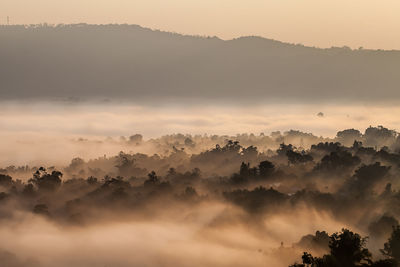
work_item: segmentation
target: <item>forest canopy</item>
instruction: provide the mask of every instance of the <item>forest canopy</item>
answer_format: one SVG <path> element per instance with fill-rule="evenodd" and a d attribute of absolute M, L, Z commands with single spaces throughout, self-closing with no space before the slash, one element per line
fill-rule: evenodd
<path fill-rule="evenodd" d="M 267 236 L 275 238 L 264 245 L 260 242 L 254 251 L 262 261 L 275 261 L 277 266 L 288 266 L 296 261 L 295 266 L 398 266 L 399 250 L 400 183 L 398 179 L 400 166 L 399 133 L 381 126 L 368 128 L 363 134 L 353 129 L 338 132 L 336 140 L 320 142 L 310 134 L 291 132 L 295 136 L 318 141 L 307 148 L 298 147 L 290 143 L 280 143 L 276 150 L 259 151 L 256 145 L 263 142 L 262 137 L 247 138 L 247 147 L 236 140 L 228 140 L 200 152 L 187 153 L 185 149 L 196 148 L 196 139 L 183 135 L 169 136 L 169 142 L 159 146 L 162 150 L 170 145 L 171 151 L 163 155 L 121 152 L 114 156 L 88 160 L 73 158 L 68 166 L 5 166 L 0 169 L 0 220 L 12 221 L 22 213 L 37 217 L 60 227 L 86 228 L 113 221 L 130 222 L 170 220 L 179 214 L 186 214 L 180 223 L 199 222 L 196 214 L 206 207 L 218 207 L 218 211 L 208 223 L 201 226 L 201 233 L 214 236 L 213 231 L 245 226 L 244 233 L 261 240 Z M 296 237 L 279 229 L 283 222 L 288 223 L 295 218 L 307 221 L 308 227 Z M 136 146 L 146 141 L 137 134 L 123 140 Z M 6 249 L 7 260 L 22 260 Z M 281 222 L 275 229 L 269 227 L 277 220 Z M 282 141 L 282 136 L 275 134 L 275 142 Z M 314 218 L 315 222 L 310 224 L 307 218 Z M 315 235 L 308 231 L 315 230 Z"/>

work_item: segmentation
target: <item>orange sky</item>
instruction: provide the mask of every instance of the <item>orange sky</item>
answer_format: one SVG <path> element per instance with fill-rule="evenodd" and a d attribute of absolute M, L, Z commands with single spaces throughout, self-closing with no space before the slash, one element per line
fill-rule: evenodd
<path fill-rule="evenodd" d="M 0 23 L 5 24 L 7 15 L 12 23 L 21 24 L 40 23 L 44 22 L 53 23 L 121 23 L 138 24 L 142 26 L 183 33 L 205 35 L 216 35 L 224 39 L 228 39 L 244 35 L 257 35 L 289 42 L 321 47 L 340 46 L 346 45 L 356 48 L 362 46 L 366 48 L 400 49 L 400 0 L 254 0 L 115 0 L 0 0 Z"/>

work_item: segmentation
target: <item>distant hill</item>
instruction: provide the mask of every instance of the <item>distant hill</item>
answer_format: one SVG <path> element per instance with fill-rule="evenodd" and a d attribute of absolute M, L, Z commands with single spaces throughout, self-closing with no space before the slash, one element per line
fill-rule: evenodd
<path fill-rule="evenodd" d="M 78 24 L 74 25 L 46 26 L 0 26 L 0 99 L 38 98 L 103 99 L 123 99 L 135 101 L 160 101 L 177 99 L 251 101 L 287 100 L 318 101 L 379 101 L 400 99 L 400 51 L 352 50 L 348 48 L 338 48 L 322 49 L 284 43 L 258 37 L 244 37 L 226 41 L 216 38 L 189 36 L 147 29 L 134 25 L 96 25 Z"/>

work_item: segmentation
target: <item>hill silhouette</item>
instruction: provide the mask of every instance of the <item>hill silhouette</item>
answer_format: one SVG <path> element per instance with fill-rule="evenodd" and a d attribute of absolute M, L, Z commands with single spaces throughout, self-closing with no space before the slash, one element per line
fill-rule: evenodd
<path fill-rule="evenodd" d="M 0 26 L 0 77 L 2 84 L 0 91 L 0 99 L 42 98 L 81 99 L 122 99 L 134 101 L 158 101 L 182 99 L 203 100 L 224 100 L 258 102 L 278 99 L 314 102 L 338 100 L 357 101 L 377 101 L 392 100 L 400 97 L 398 86 L 400 82 L 400 51 L 366 50 L 362 49 L 354 50 L 346 47 L 324 49 L 284 43 L 259 37 L 243 37 L 227 41 L 214 37 L 188 36 L 148 29 L 135 25 L 94 25 L 82 24 L 50 26 L 45 24 L 26 26 Z"/>

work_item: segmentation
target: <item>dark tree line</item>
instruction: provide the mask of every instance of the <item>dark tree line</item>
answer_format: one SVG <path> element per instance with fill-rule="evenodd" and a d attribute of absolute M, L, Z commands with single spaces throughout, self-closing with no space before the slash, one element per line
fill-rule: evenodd
<path fill-rule="evenodd" d="M 393 228 L 393 231 L 388 241 L 384 245 L 384 247 L 381 251 L 385 258 L 380 260 L 374 261 L 372 259 L 372 255 L 366 247 L 367 239 L 366 237 L 362 237 L 358 234 L 344 228 L 341 232 L 335 233 L 329 236 L 329 253 L 321 257 L 313 257 L 310 253 L 306 252 L 302 255 L 302 263 L 289 266 L 292 267 L 354 267 L 358 266 L 369 267 L 395 267 L 399 266 L 400 260 L 400 227 L 398 226 Z"/>

